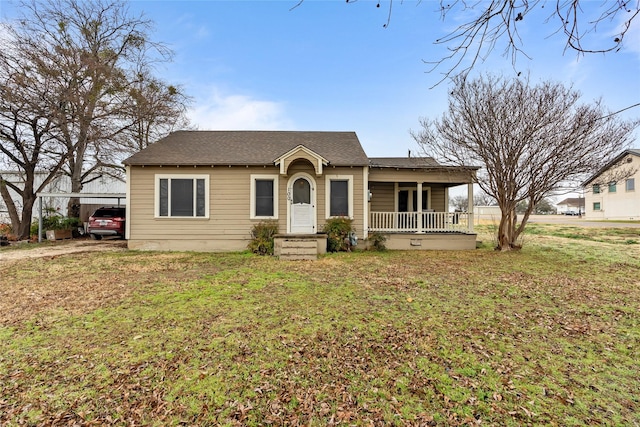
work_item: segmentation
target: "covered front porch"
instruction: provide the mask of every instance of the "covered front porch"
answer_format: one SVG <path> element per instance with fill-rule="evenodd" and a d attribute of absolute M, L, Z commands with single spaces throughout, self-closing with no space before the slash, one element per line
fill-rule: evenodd
<path fill-rule="evenodd" d="M 369 232 L 392 233 L 460 233 L 469 234 L 473 233 L 473 213 L 465 212 L 436 212 L 430 211 L 428 212 L 370 212 L 369 227 Z"/>
<path fill-rule="evenodd" d="M 369 175 L 368 233 L 383 233 L 386 237 L 386 246 L 391 249 L 475 249 L 476 234 L 474 232 L 473 209 L 473 182 L 477 168 L 468 168 L 450 167 L 428 163 L 433 159 L 423 158 L 408 158 L 399 163 L 397 159 L 372 159 Z M 465 191 L 469 202 L 465 212 L 449 212 L 449 191 L 453 188 Z"/>
<path fill-rule="evenodd" d="M 371 212 L 369 232 L 382 233 L 386 238 L 385 245 L 388 249 L 397 250 L 468 250 L 476 248 L 476 235 L 473 231 L 473 213 L 463 212 Z"/>

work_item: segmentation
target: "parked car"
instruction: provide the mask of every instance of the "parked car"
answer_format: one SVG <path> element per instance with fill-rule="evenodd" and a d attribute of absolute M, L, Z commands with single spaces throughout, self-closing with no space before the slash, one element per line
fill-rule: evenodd
<path fill-rule="evenodd" d="M 564 212 L 564 215 L 571 216 L 578 216 L 580 215 L 578 211 L 570 210 Z"/>
<path fill-rule="evenodd" d="M 89 218 L 88 228 L 88 232 L 93 239 L 100 240 L 104 236 L 114 236 L 122 238 L 125 238 L 126 207 L 101 207 L 94 212 Z"/>

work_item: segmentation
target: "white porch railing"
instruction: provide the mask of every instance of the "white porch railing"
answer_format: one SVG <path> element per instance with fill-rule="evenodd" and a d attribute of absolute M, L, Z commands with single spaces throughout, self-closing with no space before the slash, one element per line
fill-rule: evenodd
<path fill-rule="evenodd" d="M 442 232 L 473 233 L 473 214 L 464 212 L 370 212 L 369 231 L 378 232 L 398 232 L 411 233 Z"/>

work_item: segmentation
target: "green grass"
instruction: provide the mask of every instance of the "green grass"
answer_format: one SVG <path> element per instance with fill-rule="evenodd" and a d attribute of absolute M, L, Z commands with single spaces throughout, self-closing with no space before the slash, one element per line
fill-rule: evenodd
<path fill-rule="evenodd" d="M 151 253 L 103 253 L 16 263 L 0 267 L 0 289 L 15 296 L 30 283 L 58 284 L 50 305 L 27 304 L 0 328 L 0 424 L 9 426 L 26 424 L 203 425 L 450 425 L 639 425 L 640 399 L 638 392 L 638 350 L 640 346 L 640 258 L 637 246 L 558 236 L 563 230 L 528 235 L 524 250 L 504 254 L 485 247 L 471 252 L 363 252 L 330 254 L 315 262 L 288 262 L 245 254 Z M 61 282 L 86 290 L 82 295 L 63 286 Z M 67 301 L 96 298 L 92 304 Z M 106 276 L 97 288 L 90 285 Z"/>
<path fill-rule="evenodd" d="M 597 242 L 602 242 L 622 244 L 637 244 L 640 240 L 640 228 L 623 227 L 617 228 L 583 227 L 564 225 L 555 225 L 532 223 L 528 223 L 525 230 L 525 235 L 542 235 L 585 240 Z"/>

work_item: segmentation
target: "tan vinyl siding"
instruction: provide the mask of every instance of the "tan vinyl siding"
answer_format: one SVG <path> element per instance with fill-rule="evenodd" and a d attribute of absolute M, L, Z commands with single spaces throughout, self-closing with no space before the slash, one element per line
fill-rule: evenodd
<path fill-rule="evenodd" d="M 373 212 L 392 212 L 396 211 L 395 204 L 395 197 L 394 190 L 395 184 L 391 182 L 369 182 L 369 189 L 372 194 L 370 205 L 370 210 Z"/>
<path fill-rule="evenodd" d="M 217 251 L 245 249 L 250 239 L 250 229 L 261 219 L 250 219 L 251 174 L 278 174 L 279 167 L 244 167 L 240 166 L 226 167 L 147 167 L 131 166 L 128 179 L 130 184 L 129 213 L 129 247 L 140 249 L 181 250 L 208 250 Z M 209 218 L 155 218 L 155 178 L 157 174 L 173 176 L 188 175 L 209 175 Z M 325 223 L 325 176 L 316 176 L 314 166 L 304 160 L 292 163 L 287 176 L 278 175 L 278 214 L 279 232 L 287 233 L 287 187 L 289 179 L 295 173 L 304 172 L 310 175 L 315 182 L 317 222 L 317 231 L 321 230 Z M 326 168 L 329 174 L 353 175 L 353 200 L 354 224 L 359 236 L 363 236 L 364 221 L 363 216 L 364 205 L 363 200 L 364 188 L 362 167 L 355 168 Z"/>
<path fill-rule="evenodd" d="M 423 184 L 423 186 L 429 186 L 431 190 L 431 209 L 437 212 L 447 212 L 448 208 L 445 204 L 445 188 L 443 185 L 433 184 Z"/>
<path fill-rule="evenodd" d="M 130 234 L 129 239 L 135 243 L 141 241 L 175 240 L 200 242 L 207 241 L 203 250 L 210 248 L 217 250 L 240 250 L 246 247 L 252 225 L 259 221 L 250 219 L 250 173 L 277 173 L 277 168 L 247 167 L 179 167 L 131 167 L 130 180 Z M 155 218 L 155 174 L 178 176 L 183 175 L 205 174 L 209 176 L 209 218 Z M 285 194 L 281 192 L 280 199 L 286 201 Z"/>

